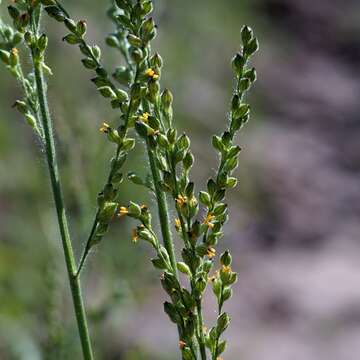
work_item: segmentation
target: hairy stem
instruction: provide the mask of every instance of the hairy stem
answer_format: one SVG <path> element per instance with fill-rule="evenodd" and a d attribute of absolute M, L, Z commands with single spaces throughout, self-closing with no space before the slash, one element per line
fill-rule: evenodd
<path fill-rule="evenodd" d="M 36 82 L 37 94 L 39 101 L 42 120 L 44 130 L 45 150 L 51 182 L 51 186 L 53 194 L 57 215 L 58 223 L 62 241 L 63 248 L 70 285 L 79 334 L 82 346 L 84 360 L 94 360 L 88 328 L 84 304 L 82 298 L 80 282 L 76 276 L 76 264 L 70 237 L 61 186 L 56 154 L 55 143 L 53 135 L 53 129 L 52 122 L 48 106 L 44 77 L 41 65 L 33 56 L 33 60 Z"/>

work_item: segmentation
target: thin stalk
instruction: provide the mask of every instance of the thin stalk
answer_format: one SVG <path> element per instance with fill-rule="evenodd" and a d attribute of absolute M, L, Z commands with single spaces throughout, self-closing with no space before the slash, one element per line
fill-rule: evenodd
<path fill-rule="evenodd" d="M 177 275 L 177 270 L 176 260 L 170 227 L 169 212 L 165 193 L 160 189 L 159 184 L 161 180 L 160 171 L 156 165 L 154 155 L 151 149 L 148 140 L 146 145 L 149 159 L 150 167 L 154 183 L 154 186 L 157 200 L 159 217 L 161 230 L 163 238 L 164 245 L 169 255 L 172 266 L 174 270 L 174 274 Z"/>
<path fill-rule="evenodd" d="M 201 299 L 197 299 L 197 311 L 198 315 L 199 331 L 199 337 L 198 341 L 202 360 L 206 360 L 207 358 L 206 354 L 205 341 L 203 326 L 203 322 L 202 307 Z"/>
<path fill-rule="evenodd" d="M 37 95 L 39 100 L 40 108 L 44 131 L 45 151 L 48 164 L 52 190 L 56 209 L 58 222 L 63 248 L 70 286 L 79 334 L 82 346 L 83 356 L 84 360 L 94 360 L 87 323 L 85 309 L 82 297 L 80 282 L 76 276 L 76 264 L 69 231 L 59 174 L 55 145 L 53 134 L 53 127 L 47 100 L 46 89 L 43 72 L 41 65 L 33 56 L 33 62 L 35 74 Z"/>

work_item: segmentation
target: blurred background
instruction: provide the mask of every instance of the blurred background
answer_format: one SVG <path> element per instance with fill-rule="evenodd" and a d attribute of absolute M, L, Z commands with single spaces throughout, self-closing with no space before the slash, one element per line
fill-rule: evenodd
<path fill-rule="evenodd" d="M 193 176 L 201 190 L 218 162 L 210 144 L 211 135 L 223 131 L 232 89 L 231 57 L 239 49 L 241 25 L 248 24 L 254 27 L 262 48 L 255 59 L 259 79 L 249 101 L 253 107 L 252 121 L 238 140 L 244 149 L 237 174 L 240 179 L 239 188 L 231 193 L 228 199 L 231 217 L 219 249 L 232 248 L 235 261 L 234 268 L 240 274 L 233 298 L 225 308 L 232 314 L 232 324 L 226 334 L 230 344 L 224 358 L 228 360 L 357 360 L 360 352 L 360 79 L 360 2 L 356 0 L 222 0 L 172 1 L 156 0 L 156 17 L 160 33 L 155 44 L 165 60 L 163 84 L 175 92 L 175 109 L 177 125 L 190 134 L 196 159 Z M 11 106 L 20 95 L 18 88 L 6 70 L 0 67 L 0 359 L 80 359 L 78 336 L 76 331 L 45 162 L 27 126 Z M 131 220 L 122 220 L 115 223 L 102 243 L 92 255 L 84 273 L 83 287 L 98 359 L 135 360 L 139 359 L 178 360 L 176 330 L 161 309 L 165 297 L 159 283 L 159 275 L 148 260 L 151 254 L 145 244 L 133 245 L 130 239 Z M 103 183 L 113 149 L 97 130 L 102 121 L 116 122 L 116 114 L 98 94 L 88 80 L 93 75 L 81 66 L 79 51 L 62 43 L 63 27 L 52 21 L 45 21 L 51 40 L 48 62 L 55 74 L 49 80 L 49 93 L 56 129 L 62 176 L 76 251 L 79 255 L 95 209 L 96 194 Z M 112 66 L 122 64 L 119 55 L 104 45 L 104 36 L 113 30 L 105 15 L 107 1 L 64 1 L 74 17 L 87 20 L 89 27 L 88 39 L 101 45 L 107 64 Z M 156 205 L 147 193 L 134 185 L 124 183 L 122 197 L 124 204 L 133 199 Z M 145 175 L 147 163 L 143 150 L 139 149 L 127 164 L 129 169 Z M 206 299 L 206 324 L 210 326 L 215 317 L 212 293 L 208 291 Z M 5 0 L 0 7 L 0 14 L 7 19 Z"/>

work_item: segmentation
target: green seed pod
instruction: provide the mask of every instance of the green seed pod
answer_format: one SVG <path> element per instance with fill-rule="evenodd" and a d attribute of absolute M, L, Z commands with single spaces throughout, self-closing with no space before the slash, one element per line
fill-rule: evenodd
<path fill-rule="evenodd" d="M 121 89 L 116 89 L 115 94 L 116 92 L 116 98 L 121 102 L 127 101 L 128 100 L 128 96 L 127 92 Z"/>
<path fill-rule="evenodd" d="M 104 87 L 99 87 L 97 90 L 100 92 L 103 97 L 108 98 L 116 99 L 117 97 L 116 93 L 114 92 L 110 86 L 102 86 Z"/>
<path fill-rule="evenodd" d="M 220 341 L 217 347 L 217 351 L 216 354 L 218 356 L 220 355 L 225 351 L 226 347 L 226 340 L 222 340 L 224 341 Z"/>
<path fill-rule="evenodd" d="M 208 274 L 210 271 L 213 265 L 213 262 L 211 260 L 207 259 L 206 259 L 203 264 L 203 271 Z"/>
<path fill-rule="evenodd" d="M 188 170 L 193 166 L 194 162 L 194 156 L 190 153 L 192 152 L 188 151 L 185 156 L 183 160 L 183 165 L 186 172 Z"/>
<path fill-rule="evenodd" d="M 25 119 L 28 125 L 29 125 L 35 130 L 37 128 L 36 121 L 35 117 L 32 115 L 28 113 L 26 114 L 25 115 Z"/>
<path fill-rule="evenodd" d="M 212 206 L 211 205 L 211 198 L 209 194 L 207 192 L 201 191 L 199 194 L 199 198 L 201 203 L 208 207 Z"/>
<path fill-rule="evenodd" d="M 128 209 L 129 213 L 128 215 L 133 217 L 135 218 L 139 218 L 141 215 L 141 207 L 137 204 L 133 202 L 130 202 Z"/>
<path fill-rule="evenodd" d="M 244 77 L 248 78 L 253 84 L 256 80 L 257 78 L 257 73 L 255 68 L 253 68 L 249 70 L 244 73 Z"/>
<path fill-rule="evenodd" d="M 142 45 L 142 40 L 138 37 L 132 34 L 129 34 L 127 37 L 127 39 L 130 45 L 136 48 L 140 48 Z"/>
<path fill-rule="evenodd" d="M 161 69 L 163 65 L 163 60 L 159 53 L 155 53 L 150 59 L 150 67 L 153 68 Z"/>
<path fill-rule="evenodd" d="M 155 24 L 153 18 L 149 18 L 142 24 L 141 31 L 141 36 L 145 44 L 146 42 L 146 45 L 149 41 L 153 40 L 156 36 L 156 29 Z"/>
<path fill-rule="evenodd" d="M 78 44 L 80 43 L 80 39 L 74 34 L 69 34 L 64 37 L 63 36 L 63 41 L 67 42 L 69 44 L 73 45 Z"/>
<path fill-rule="evenodd" d="M 230 322 L 230 319 L 227 313 L 224 313 L 220 315 L 217 320 L 217 332 L 219 335 L 220 336 L 227 328 Z"/>
<path fill-rule="evenodd" d="M 182 273 L 186 275 L 191 276 L 191 271 L 188 265 L 183 262 L 178 262 L 177 265 L 178 270 Z"/>
<path fill-rule="evenodd" d="M 153 10 L 153 5 L 152 1 L 145 1 L 142 5 L 142 17 L 144 17 L 150 14 Z"/>
<path fill-rule="evenodd" d="M 203 278 L 199 278 L 196 282 L 195 287 L 196 291 L 200 294 L 201 294 L 205 291 L 207 284 L 206 280 Z"/>
<path fill-rule="evenodd" d="M 97 65 L 97 63 L 91 58 L 85 58 L 87 59 L 82 59 L 81 61 L 83 64 L 85 68 L 93 70 L 96 69 Z"/>
<path fill-rule="evenodd" d="M 244 66 L 245 66 L 246 62 L 246 58 L 242 55 L 239 53 L 237 54 L 236 54 L 232 61 L 233 68 L 237 76 L 239 76 L 242 74 Z"/>
<path fill-rule="evenodd" d="M 99 215 L 99 219 L 100 221 L 105 223 L 108 222 L 112 219 L 116 212 L 118 207 L 118 204 L 114 202 L 106 202 L 101 210 Z"/>
<path fill-rule="evenodd" d="M 177 135 L 177 133 L 176 129 L 172 128 L 168 130 L 167 135 L 168 140 L 171 145 L 175 144 Z"/>
<path fill-rule="evenodd" d="M 78 22 L 76 26 L 76 30 L 78 34 L 81 38 L 85 35 L 87 30 L 87 26 L 86 21 L 82 20 L 78 21 Z"/>
<path fill-rule="evenodd" d="M 251 40 L 250 41 L 245 47 L 244 50 L 248 56 L 250 56 L 257 52 L 259 48 L 259 44 L 257 39 L 255 38 Z"/>
<path fill-rule="evenodd" d="M 28 113 L 29 110 L 27 104 L 23 101 L 18 100 L 14 103 L 13 108 L 15 108 L 22 114 L 24 114 Z"/>
<path fill-rule="evenodd" d="M 151 259 L 151 261 L 155 268 L 162 270 L 168 269 L 167 268 L 167 264 L 164 262 L 165 261 L 159 258 L 154 258 L 156 259 Z"/>
<path fill-rule="evenodd" d="M 218 278 L 216 278 L 212 280 L 212 288 L 215 295 L 218 299 L 220 298 L 222 290 L 222 283 L 220 279 Z"/>
<path fill-rule="evenodd" d="M 119 15 L 115 17 L 119 25 L 123 26 L 125 29 L 129 29 L 129 31 L 132 27 L 132 24 L 129 18 L 125 15 Z"/>
<path fill-rule="evenodd" d="M 144 58 L 144 54 L 142 50 L 137 48 L 132 48 L 130 54 L 131 54 L 131 58 L 134 60 L 136 64 L 140 64 L 143 60 Z"/>
<path fill-rule="evenodd" d="M 227 287 L 224 288 L 222 296 L 222 299 L 224 302 L 228 300 L 232 297 L 233 292 L 231 288 L 227 286 Z"/>
<path fill-rule="evenodd" d="M 161 101 L 162 107 L 164 110 L 168 110 L 172 105 L 173 101 L 173 96 L 170 90 L 166 89 L 165 89 L 162 94 L 161 97 Z"/>
<path fill-rule="evenodd" d="M 45 51 L 48 45 L 48 36 L 47 38 L 46 34 L 42 34 L 38 40 L 37 43 L 37 45 L 40 51 L 43 52 Z"/>
<path fill-rule="evenodd" d="M 232 258 L 230 253 L 229 250 L 226 250 L 221 256 L 220 261 L 223 266 L 230 266 L 232 262 Z"/>
<path fill-rule="evenodd" d="M 111 35 L 105 38 L 107 39 L 105 40 L 107 45 L 113 48 L 118 48 L 120 45 L 120 43 L 117 37 L 113 35 Z"/>
<path fill-rule="evenodd" d="M 137 231 L 139 238 L 140 238 L 148 242 L 154 246 L 155 246 L 156 241 L 153 234 L 147 229 L 145 228 L 138 228 L 138 231 Z"/>
<path fill-rule="evenodd" d="M 160 89 L 160 85 L 158 81 L 151 80 L 148 84 L 148 94 L 149 100 L 153 103 L 157 102 L 158 96 L 159 98 Z"/>
<path fill-rule="evenodd" d="M 101 56 L 101 50 L 99 46 L 95 45 L 91 47 L 91 53 L 97 60 L 98 61 L 100 60 Z"/>
<path fill-rule="evenodd" d="M 242 29 L 241 31 L 241 35 L 242 41 L 244 45 L 248 44 L 251 39 L 253 39 L 254 34 L 251 28 L 245 25 Z"/>

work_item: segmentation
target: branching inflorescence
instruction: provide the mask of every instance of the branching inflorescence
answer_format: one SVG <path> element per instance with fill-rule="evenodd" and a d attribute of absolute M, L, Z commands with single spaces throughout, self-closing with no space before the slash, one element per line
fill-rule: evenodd
<path fill-rule="evenodd" d="M 237 281 L 237 275 L 231 268 L 232 258 L 229 250 L 220 255 L 220 268 L 214 271 L 217 245 L 228 217 L 228 212 L 225 198 L 227 191 L 237 185 L 237 179 L 232 175 L 238 164 L 239 146 L 235 144 L 235 136 L 249 120 L 250 108 L 244 97 L 256 79 L 256 71 L 248 65 L 251 56 L 258 50 L 258 42 L 250 28 L 246 26 L 241 30 L 242 48 L 232 61 L 236 80 L 227 127 L 223 134 L 213 137 L 212 144 L 219 156 L 219 165 L 214 177 L 208 180 L 206 189 L 197 195 L 189 174 L 195 161 L 190 149 L 190 138 L 185 134 L 179 135 L 174 124 L 172 107 L 173 97 L 169 89 L 162 90 L 160 84 L 163 61 L 160 55 L 152 52 L 151 42 L 156 36 L 156 26 L 151 14 L 153 10 L 153 1 L 112 0 L 108 14 L 115 27 L 114 32 L 106 38 L 107 44 L 123 56 L 125 64 L 110 72 L 103 67 L 100 48 L 95 45 L 89 45 L 85 37 L 87 25 L 85 21 L 75 21 L 58 1 L 52 0 L 33 1 L 17 0 L 14 6 L 9 6 L 9 12 L 14 22 L 14 28 L 0 24 L 1 48 L 0 57 L 20 83 L 24 91 L 24 98 L 14 104 L 24 115 L 50 154 L 50 174 L 54 160 L 51 155 L 54 150 L 45 93 L 46 89 L 43 72 L 52 72 L 43 60 L 47 44 L 47 36 L 39 33 L 39 25 L 42 8 L 54 19 L 64 24 L 68 32 L 63 39 L 68 43 L 79 47 L 84 67 L 94 72 L 93 82 L 102 96 L 108 99 L 113 109 L 119 112 L 119 123 L 114 125 L 104 123 L 100 129 L 115 147 L 106 182 L 97 199 L 98 207 L 79 265 L 75 266 L 70 240 L 67 234 L 63 202 L 57 203 L 58 190 L 53 186 L 73 294 L 79 291 L 79 277 L 92 247 L 99 243 L 107 231 L 113 218 L 126 216 L 136 220 L 137 225 L 132 232 L 133 242 L 144 240 L 152 246 L 156 255 L 152 262 L 155 268 L 162 270 L 161 283 L 170 299 L 163 306 L 171 321 L 177 325 L 179 336 L 179 345 L 183 359 L 208 359 L 217 360 L 225 350 L 226 342 L 222 337 L 230 321 L 229 315 L 223 311 L 224 304 L 232 295 L 232 285 Z M 117 201 L 123 177 L 122 168 L 130 151 L 136 146 L 133 129 L 145 145 L 151 177 L 144 180 L 134 173 L 129 173 L 126 178 L 138 185 L 146 186 L 155 195 L 161 234 L 157 234 L 152 225 L 152 213 L 148 207 L 131 202 L 126 206 Z M 205 326 L 202 311 L 203 297 L 209 281 L 218 303 L 218 316 L 216 324 L 208 330 Z M 31 54 L 35 73 L 24 77 L 16 47 L 24 39 Z M 92 355 L 82 302 L 77 304 L 75 295 L 74 302 L 76 311 L 84 314 L 78 320 L 85 358 L 90 359 Z M 181 262 L 176 259 L 172 227 L 182 241 Z M 171 219 L 167 202 L 176 210 L 176 219 Z M 182 284 L 178 272 L 185 274 L 186 284 Z"/>

